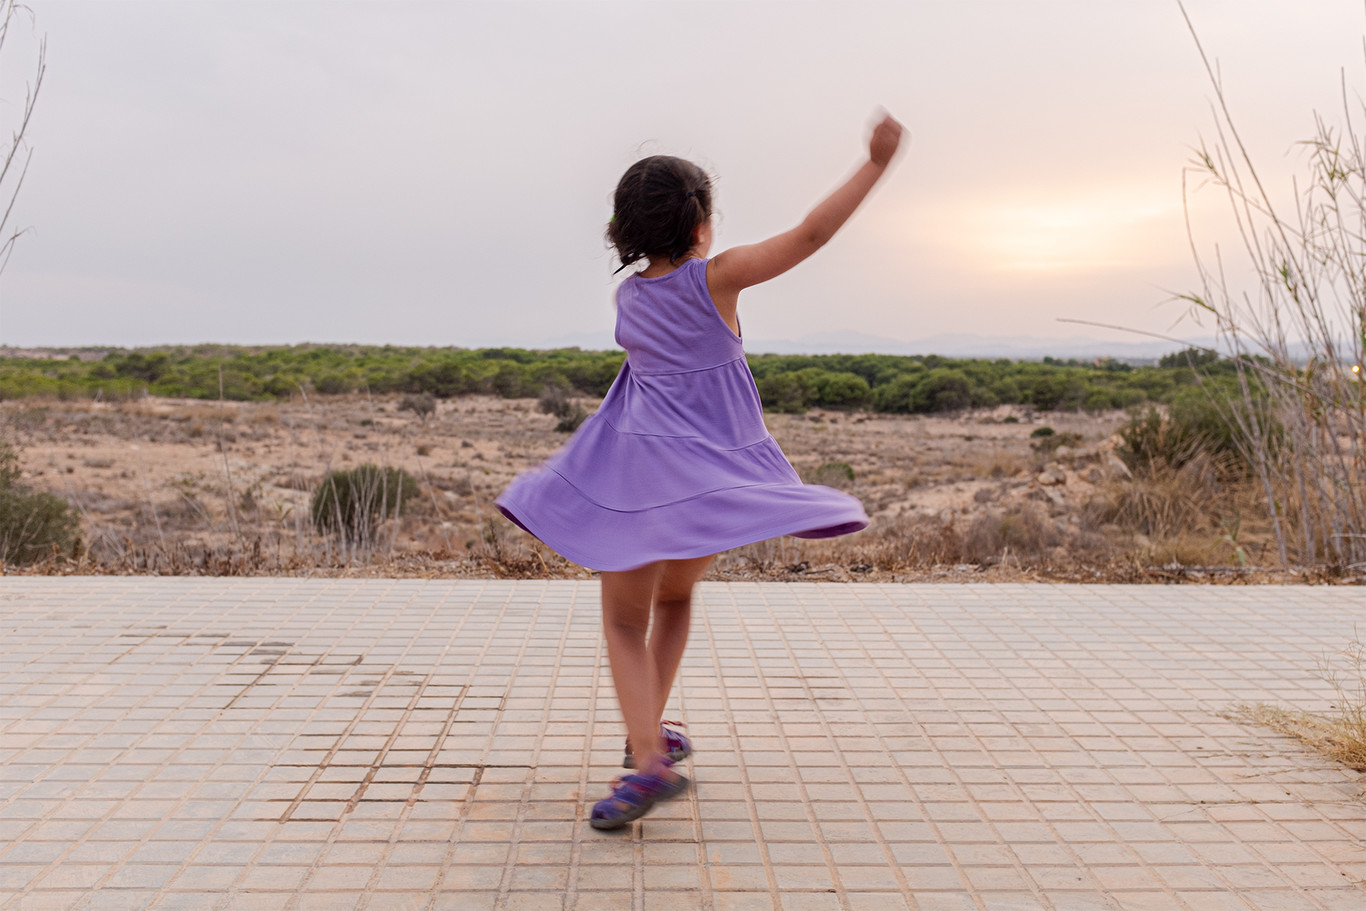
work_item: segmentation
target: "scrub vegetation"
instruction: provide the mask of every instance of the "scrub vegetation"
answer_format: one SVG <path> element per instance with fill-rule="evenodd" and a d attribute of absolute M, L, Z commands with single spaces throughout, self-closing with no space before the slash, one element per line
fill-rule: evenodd
<path fill-rule="evenodd" d="M 0 358 L 0 400 L 41 397 L 65 400 L 132 401 L 147 397 L 237 401 L 286 401 L 297 396 L 334 396 L 362 392 L 378 396 L 404 395 L 405 407 L 421 414 L 430 400 L 489 394 L 505 398 L 540 398 L 547 395 L 602 397 L 615 377 L 623 359 L 621 352 L 501 348 L 481 349 L 303 345 L 260 348 L 223 346 L 13 352 Z M 890 414 L 929 414 L 1016 405 L 1042 410 L 1112 410 L 1149 402 L 1164 403 L 1199 387 L 1186 355 L 1172 356 L 1153 366 L 1135 366 L 1115 360 L 1087 363 L 1046 358 L 1041 362 L 884 355 L 759 355 L 749 358 L 765 408 L 778 413 L 803 413 L 813 408 L 870 410 Z"/>
<path fill-rule="evenodd" d="M 479 393 L 445 398 L 423 392 L 316 394 L 258 401 L 131 397 L 122 400 L 36 397 L 0 402 L 1 438 L 12 440 L 23 458 L 13 489 L 40 493 L 71 509 L 81 546 L 64 537 L 5 562 L 32 572 L 250 574 L 255 573 L 587 577 L 500 516 L 492 501 L 514 475 L 534 466 L 563 444 L 565 428 L 593 410 L 598 399 L 558 384 L 524 399 Z M 1019 404 L 921 414 L 813 407 L 805 413 L 767 412 L 768 425 L 805 480 L 847 490 L 862 501 L 873 523 L 861 534 L 827 541 L 780 540 L 741 547 L 718 558 L 712 578 L 805 580 L 1046 579 L 1085 581 L 1240 581 L 1356 578 L 1346 565 L 1281 565 L 1252 468 L 1221 431 L 1219 408 L 1188 365 L 1152 368 L 1176 390 L 1168 404 L 1149 400 L 1129 411 L 1045 410 Z"/>

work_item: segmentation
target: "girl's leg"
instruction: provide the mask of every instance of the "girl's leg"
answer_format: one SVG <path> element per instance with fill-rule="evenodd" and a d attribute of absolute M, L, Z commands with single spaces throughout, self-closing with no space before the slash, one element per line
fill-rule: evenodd
<path fill-rule="evenodd" d="M 655 592 L 667 564 L 660 562 L 624 572 L 602 572 L 601 577 L 603 623 L 614 686 L 637 761 L 637 769 L 653 774 L 661 765 L 663 745 L 659 726 L 658 697 L 659 676 L 653 651 L 646 644 Z"/>
<path fill-rule="evenodd" d="M 692 588 L 711 563 L 713 556 L 686 560 L 673 560 L 665 562 L 655 588 L 653 603 L 653 620 L 648 642 L 656 674 L 655 693 L 655 721 L 657 727 L 664 714 L 666 705 L 680 665 L 690 629 Z"/>

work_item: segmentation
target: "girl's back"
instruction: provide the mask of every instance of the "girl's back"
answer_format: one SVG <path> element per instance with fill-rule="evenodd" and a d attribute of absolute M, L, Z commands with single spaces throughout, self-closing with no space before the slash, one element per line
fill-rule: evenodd
<path fill-rule="evenodd" d="M 635 373 L 660 374 L 705 369 L 744 358 L 741 341 L 723 321 L 711 299 L 706 282 L 706 259 L 688 259 L 673 271 L 656 278 L 632 275 L 618 288 L 616 340 L 627 352 Z"/>
<path fill-rule="evenodd" d="M 618 432 L 675 437 L 699 437 L 727 450 L 753 445 L 768 438 L 757 391 L 746 362 L 741 341 L 721 319 L 706 288 L 706 260 L 693 258 L 667 274 L 656 278 L 630 277 L 618 289 L 616 339 L 627 352 L 627 362 L 599 412 Z"/>

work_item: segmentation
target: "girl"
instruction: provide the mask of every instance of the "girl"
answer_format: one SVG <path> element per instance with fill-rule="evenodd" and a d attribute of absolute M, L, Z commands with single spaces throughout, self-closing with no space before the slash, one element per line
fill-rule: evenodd
<path fill-rule="evenodd" d="M 676 157 L 652 156 L 631 166 L 617 185 L 607 236 L 625 267 L 643 261 L 647 264 L 618 287 L 616 340 L 628 358 L 597 412 L 540 468 L 518 477 L 496 501 L 504 515 L 574 562 L 600 571 L 603 617 L 612 677 L 627 729 L 627 765 L 640 771 L 615 781 L 612 795 L 594 805 L 589 824 L 596 828 L 617 828 L 685 789 L 688 781 L 672 769 L 673 762 L 692 752 L 687 738 L 660 722 L 689 633 L 692 588 L 717 552 L 785 534 L 813 538 L 845 534 L 865 528 L 869 521 L 858 501 L 834 489 L 803 484 L 764 426 L 761 403 L 742 348 L 737 308 L 740 291 L 783 274 L 815 252 L 843 225 L 886 171 L 900 143 L 901 125 L 886 115 L 873 128 L 866 161 L 793 230 L 707 258 L 713 238 L 711 182 L 699 167 Z"/>

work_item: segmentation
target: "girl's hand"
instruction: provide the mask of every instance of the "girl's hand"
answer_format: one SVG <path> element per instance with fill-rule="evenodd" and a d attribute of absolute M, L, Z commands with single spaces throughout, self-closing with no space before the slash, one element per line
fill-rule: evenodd
<path fill-rule="evenodd" d="M 894 119 L 890 114 L 885 114 L 880 122 L 876 124 L 869 142 L 869 155 L 872 162 L 880 167 L 885 167 L 895 155 L 899 146 L 903 129 L 901 124 Z"/>

